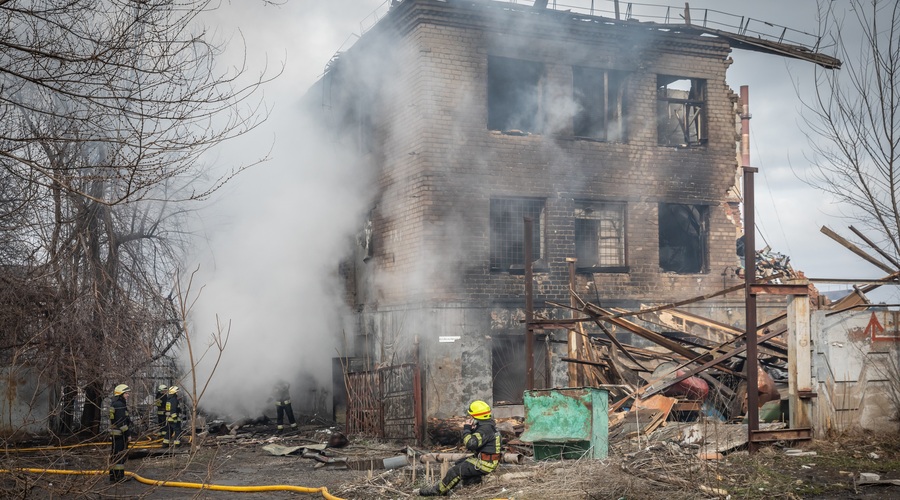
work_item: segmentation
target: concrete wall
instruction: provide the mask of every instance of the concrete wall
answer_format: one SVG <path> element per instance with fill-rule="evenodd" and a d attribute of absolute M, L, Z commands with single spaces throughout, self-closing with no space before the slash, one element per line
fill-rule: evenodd
<path fill-rule="evenodd" d="M 897 331 L 896 313 L 888 311 L 849 312 L 828 316 L 826 311 L 814 311 L 812 317 L 813 355 L 813 372 L 817 388 L 815 429 L 816 435 L 823 436 L 830 432 L 861 430 L 876 432 L 897 432 L 900 428 L 897 420 L 900 401 L 900 338 Z"/>
<path fill-rule="evenodd" d="M 48 432 L 50 422 L 50 392 L 36 369 L 22 367 L 5 367 L 0 370 L 0 421 L 0 435 L 7 437 L 22 434 L 35 434 Z"/>

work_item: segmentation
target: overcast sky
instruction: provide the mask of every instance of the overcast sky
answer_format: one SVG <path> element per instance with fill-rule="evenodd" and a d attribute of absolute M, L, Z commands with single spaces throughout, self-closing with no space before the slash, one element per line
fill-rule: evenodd
<path fill-rule="evenodd" d="M 200 230 L 207 239 L 195 250 L 201 266 L 200 284 L 207 286 L 197 307 L 198 333 L 210 332 L 209 319 L 217 315 L 232 322 L 232 340 L 221 370 L 227 374 L 215 383 L 208 402 L 232 401 L 236 386 L 249 407 L 263 401 L 263 388 L 277 377 L 297 381 L 304 370 L 316 373 L 315 385 L 330 386 L 330 362 L 339 347 L 326 340 L 335 327 L 335 319 L 322 312 L 334 307 L 336 296 L 321 279 L 333 270 L 334 256 L 340 254 L 369 203 L 365 193 L 368 179 L 343 162 L 330 160 L 299 140 L 309 134 L 297 120 L 298 100 L 321 75 L 331 56 L 351 43 L 387 11 L 389 0 L 287 0 L 283 6 L 272 6 L 249 0 L 236 0 L 224 5 L 206 21 L 220 36 L 232 37 L 230 61 L 236 60 L 244 36 L 250 72 L 285 67 L 282 75 L 265 88 L 265 100 L 272 113 L 268 123 L 223 149 L 213 163 L 256 159 L 272 147 L 272 160 L 237 177 L 220 193 L 213 210 L 206 210 Z M 838 211 L 822 193 L 798 180 L 795 174 L 809 168 L 807 143 L 800 129 L 800 105 L 795 87 L 809 94 L 814 70 L 812 63 L 734 49 L 727 82 L 736 93 L 742 85 L 749 85 L 751 114 L 751 165 L 756 167 L 757 246 L 770 245 L 774 251 L 789 255 L 794 268 L 816 278 L 876 278 L 884 274 L 820 233 L 823 224 L 848 237 L 847 222 L 832 217 Z M 783 25 L 812 34 L 819 32 L 816 0 L 692 0 L 691 9 L 708 8 Z M 685 7 L 683 2 L 657 0 L 651 3 L 671 5 L 675 14 Z M 590 0 L 565 0 L 566 5 L 590 7 Z M 603 0 L 595 0 L 595 5 L 603 9 Z M 820 291 L 836 288 L 821 284 Z M 222 406 L 224 412 L 241 410 Z"/>
<path fill-rule="evenodd" d="M 795 85 L 804 93 L 810 93 L 814 66 L 808 62 L 735 49 L 731 55 L 735 61 L 728 71 L 728 83 L 737 92 L 741 85 L 749 85 L 751 108 L 751 164 L 761 170 L 756 178 L 758 241 L 760 247 L 768 243 L 774 251 L 790 255 L 796 268 L 813 277 L 881 277 L 881 272 L 820 233 L 819 229 L 825 224 L 850 237 L 846 222 L 830 217 L 837 211 L 821 193 L 797 180 L 795 173 L 809 168 L 807 143 L 800 129 L 800 106 Z M 270 65 L 284 61 L 285 73 L 265 91 L 275 118 L 254 137 L 272 137 L 284 113 L 289 113 L 297 97 L 320 77 L 329 58 L 341 48 L 347 48 L 359 33 L 387 11 L 388 0 L 335 0 L 327 2 L 287 0 L 286 5 L 261 7 L 254 2 L 237 2 L 223 7 L 221 30 L 228 33 L 240 26 L 257 64 L 262 53 L 267 55 Z M 693 11 L 706 8 L 774 23 L 812 34 L 818 33 L 817 0 L 754 0 L 693 0 L 689 3 Z M 681 12 L 684 2 L 656 0 L 648 3 L 672 6 L 673 16 Z M 586 8 L 592 4 L 591 0 L 567 0 L 557 3 Z M 609 2 L 594 0 L 596 8 L 609 8 Z M 278 131 L 279 140 L 287 140 L 283 131 Z"/>

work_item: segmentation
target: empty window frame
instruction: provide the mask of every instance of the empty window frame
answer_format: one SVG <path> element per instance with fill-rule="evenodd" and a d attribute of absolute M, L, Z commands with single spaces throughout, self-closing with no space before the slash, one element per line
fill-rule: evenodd
<path fill-rule="evenodd" d="M 523 394 L 527 388 L 525 383 L 526 375 L 524 336 L 508 336 L 492 335 L 492 366 L 493 398 L 494 402 L 502 401 L 511 404 L 522 404 Z"/>
<path fill-rule="evenodd" d="M 606 202 L 575 201 L 575 237 L 577 269 L 598 272 L 628 272 L 626 253 L 625 211 L 626 203 Z"/>
<path fill-rule="evenodd" d="M 625 74 L 622 72 L 575 66 L 573 70 L 573 98 L 578 108 L 573 121 L 573 134 L 576 136 L 611 142 L 624 142 L 625 132 L 623 99 L 625 87 Z"/>
<path fill-rule="evenodd" d="M 666 272 L 683 273 L 698 273 L 705 272 L 708 268 L 708 261 L 709 207 L 704 205 L 659 203 L 659 261 L 661 270 Z"/>
<path fill-rule="evenodd" d="M 529 217 L 533 220 L 532 231 L 532 258 L 535 262 L 543 257 L 544 200 L 540 199 L 512 198 L 491 199 L 490 212 L 490 269 L 495 272 L 522 271 L 524 267 L 524 218 Z"/>
<path fill-rule="evenodd" d="M 490 56 L 488 60 L 488 129 L 493 130 L 541 133 L 540 102 L 540 83 L 544 70 L 541 63 L 502 57 Z"/>
<path fill-rule="evenodd" d="M 658 144 L 667 146 L 686 147 L 705 145 L 707 141 L 706 120 L 706 81 L 702 79 L 696 79 L 672 76 L 658 75 L 657 80 L 657 106 Z"/>

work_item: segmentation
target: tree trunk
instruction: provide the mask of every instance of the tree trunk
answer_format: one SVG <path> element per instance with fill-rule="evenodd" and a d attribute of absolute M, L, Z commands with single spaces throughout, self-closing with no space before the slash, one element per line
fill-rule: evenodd
<path fill-rule="evenodd" d="M 101 383 L 94 382 L 85 387 L 85 398 L 83 410 L 81 417 L 81 432 L 95 436 L 99 434 L 100 420 L 100 412 L 102 405 L 102 390 Z"/>
<path fill-rule="evenodd" d="M 77 396 L 77 388 L 72 385 L 64 385 L 62 390 L 61 399 L 61 409 L 58 430 L 58 434 L 72 434 L 74 430 L 75 401 Z"/>

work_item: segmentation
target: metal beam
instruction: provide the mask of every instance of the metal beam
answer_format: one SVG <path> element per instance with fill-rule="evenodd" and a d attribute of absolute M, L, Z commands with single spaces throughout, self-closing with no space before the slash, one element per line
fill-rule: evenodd
<path fill-rule="evenodd" d="M 752 284 L 750 287 L 750 293 L 757 294 L 782 295 L 808 295 L 808 285 L 804 284 Z"/>

